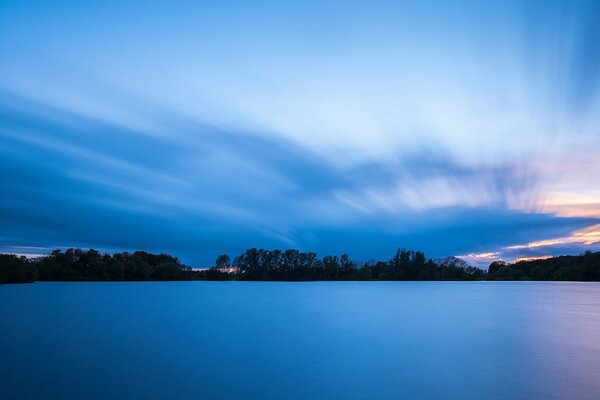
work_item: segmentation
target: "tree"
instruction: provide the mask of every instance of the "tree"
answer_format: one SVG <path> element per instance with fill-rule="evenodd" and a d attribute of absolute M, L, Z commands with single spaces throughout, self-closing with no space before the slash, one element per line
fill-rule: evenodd
<path fill-rule="evenodd" d="M 231 260 L 228 254 L 223 254 L 218 256 L 215 262 L 215 267 L 219 269 L 222 269 L 230 267 L 230 264 Z"/>
<path fill-rule="evenodd" d="M 342 278 L 347 280 L 352 279 L 352 276 L 354 272 L 354 264 L 351 260 L 349 256 L 347 254 L 343 254 L 340 258 L 340 260 L 341 274 Z"/>
<path fill-rule="evenodd" d="M 494 261 L 489 265 L 488 270 L 488 274 L 494 275 L 500 268 L 507 265 L 507 263 L 499 260 L 500 261 Z"/>
<path fill-rule="evenodd" d="M 19 256 L 12 254 L 0 254 L 0 283 L 28 283 L 33 282 L 37 279 L 38 271 L 36 267 L 23 256 Z"/>
<path fill-rule="evenodd" d="M 339 271 L 339 262 L 337 256 L 325 256 L 322 261 L 324 271 L 324 275 L 326 280 L 334 280 L 338 277 Z"/>

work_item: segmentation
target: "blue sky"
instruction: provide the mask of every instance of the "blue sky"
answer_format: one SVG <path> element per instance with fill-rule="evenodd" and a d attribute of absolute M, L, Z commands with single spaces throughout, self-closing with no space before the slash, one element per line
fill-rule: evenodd
<path fill-rule="evenodd" d="M 538 257 L 600 249 L 600 14 L 600 3 L 593 1 L 539 1 L 243 2 L 128 1 L 119 3 L 63 1 L 39 2 L 21 0 L 0 2 L 0 251 L 39 255 L 53 248 L 80 246 L 112 251 L 141 249 L 174 253 L 193 266 L 209 265 L 223 251 L 235 256 L 247 247 L 297 248 L 322 254 L 347 252 L 355 259 L 388 258 L 398 246 L 419 249 L 434 257 L 458 255 L 479 266 L 499 258 Z"/>

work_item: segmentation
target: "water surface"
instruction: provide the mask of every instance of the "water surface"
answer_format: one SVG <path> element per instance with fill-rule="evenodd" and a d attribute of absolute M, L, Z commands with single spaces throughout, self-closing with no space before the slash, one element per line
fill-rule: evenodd
<path fill-rule="evenodd" d="M 600 283 L 468 282 L 322 282 L 300 283 L 266 282 L 143 282 L 135 283 L 42 283 L 0 286 L 0 399 L 23 399 L 478 399 L 600 399 Z"/>

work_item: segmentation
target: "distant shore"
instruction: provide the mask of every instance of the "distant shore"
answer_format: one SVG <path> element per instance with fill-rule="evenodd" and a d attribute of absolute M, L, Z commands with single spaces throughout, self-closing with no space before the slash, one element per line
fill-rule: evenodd
<path fill-rule="evenodd" d="M 178 258 L 167 254 L 153 254 L 143 251 L 116 253 L 101 253 L 93 249 L 85 250 L 81 249 L 55 250 L 47 256 L 31 259 L 11 254 L 0 254 L 0 283 L 24 283 L 38 281 L 180 281 L 199 280 L 222 281 L 234 280 L 245 281 L 484 281 L 600 281 L 600 252 L 587 252 L 581 255 L 556 257 L 510 263 L 499 261 L 492 262 L 486 271 L 469 265 L 461 259 L 451 257 L 436 261 L 426 258 L 423 252 L 399 249 L 389 261 L 376 261 L 360 264 L 351 260 L 348 255 L 317 257 L 316 253 L 293 250 L 266 250 L 253 248 L 232 259 L 227 254 L 217 257 L 214 267 L 199 270 L 195 270 L 181 263 Z"/>

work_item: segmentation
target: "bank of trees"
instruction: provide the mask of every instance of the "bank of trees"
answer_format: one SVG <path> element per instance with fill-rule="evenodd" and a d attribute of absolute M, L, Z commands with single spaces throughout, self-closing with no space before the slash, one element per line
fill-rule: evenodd
<path fill-rule="evenodd" d="M 484 271 L 466 265 L 456 258 L 441 264 L 426 258 L 423 252 L 400 249 L 389 261 L 373 261 L 361 264 L 352 261 L 348 255 L 317 257 L 316 253 L 293 250 L 268 250 L 251 248 L 234 259 L 232 263 L 223 264 L 223 260 L 230 260 L 229 255 L 218 256 L 215 267 L 204 273 L 208 280 L 211 271 L 214 275 L 220 271 L 219 279 L 257 280 L 264 281 L 355 280 L 477 280 L 484 278 Z"/>
<path fill-rule="evenodd" d="M 600 281 L 600 252 L 593 253 L 588 251 L 582 255 L 572 256 L 561 256 L 542 260 L 522 261 L 510 264 L 500 261 L 492 262 L 487 271 L 470 266 L 460 259 L 453 257 L 435 261 L 426 258 L 423 252 L 401 249 L 388 261 L 374 261 L 362 264 L 354 263 L 347 255 L 318 258 L 315 253 L 306 253 L 295 250 L 266 250 L 252 248 L 232 260 L 226 254 L 218 257 L 214 267 L 203 273 L 203 279 L 238 280 L 304 281 L 311 280 L 345 280 L 438 281 L 511 280 Z"/>
<path fill-rule="evenodd" d="M 100 253 L 95 250 L 69 249 L 65 251 L 55 250 L 51 254 L 32 260 L 12 255 L 1 255 L 0 262 L 0 282 L 31 282 L 35 280 L 46 281 L 135 281 L 158 280 L 187 280 L 192 278 L 192 272 L 190 268 L 181 264 L 177 258 L 166 254 L 153 254 L 141 251 L 130 253 L 125 252 L 112 254 Z M 8 275 L 5 271 L 9 271 Z"/>
<path fill-rule="evenodd" d="M 600 252 L 593 253 L 587 250 L 583 255 L 573 256 L 562 256 L 538 260 L 522 261 L 510 264 L 500 261 L 496 261 L 490 264 L 487 275 L 487 279 L 494 280 L 525 280 L 548 281 L 600 281 Z"/>
<path fill-rule="evenodd" d="M 38 271 L 36 267 L 23 256 L 19 256 L 11 254 L 0 254 L 0 284 L 5 283 L 27 283 L 35 281 L 38 276 Z"/>
<path fill-rule="evenodd" d="M 427 258 L 423 252 L 401 249 L 388 261 L 373 261 L 361 264 L 351 260 L 348 255 L 318 257 L 316 253 L 293 250 L 268 250 L 251 248 L 232 259 L 227 255 L 221 255 L 216 259 L 214 267 L 195 271 L 181 263 L 178 258 L 165 254 L 153 254 L 142 251 L 107 254 L 95 250 L 69 249 L 65 251 L 55 250 L 49 255 L 30 260 L 14 255 L 0 254 L 0 283 L 32 282 L 36 280 L 49 281 L 135 281 L 158 280 L 249 280 L 260 281 L 365 280 L 413 281 L 448 280 L 464 281 L 481 280 L 549 280 L 600 281 L 600 253 L 587 252 L 579 256 L 563 256 L 543 260 L 525 261 L 509 264 L 498 261 L 492 263 L 487 271 L 470 266 L 460 259 L 452 257 L 436 261 Z"/>

